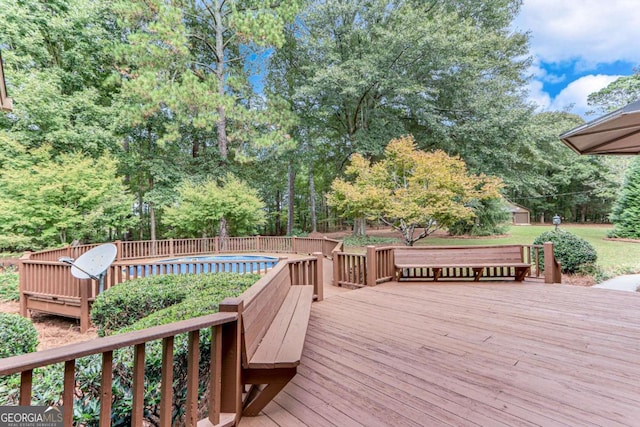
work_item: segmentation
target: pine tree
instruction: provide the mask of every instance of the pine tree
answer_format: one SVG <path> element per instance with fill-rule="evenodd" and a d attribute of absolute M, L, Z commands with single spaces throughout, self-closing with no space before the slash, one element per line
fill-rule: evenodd
<path fill-rule="evenodd" d="M 610 233 L 610 237 L 636 238 L 640 238 L 640 159 L 635 157 L 629 168 L 625 182 L 610 216 L 611 221 L 615 224 L 614 230 Z"/>

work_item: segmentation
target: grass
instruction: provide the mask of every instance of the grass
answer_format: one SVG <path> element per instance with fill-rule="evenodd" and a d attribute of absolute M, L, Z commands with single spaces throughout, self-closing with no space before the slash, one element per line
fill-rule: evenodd
<path fill-rule="evenodd" d="M 611 240 L 605 240 L 608 232 L 613 226 L 597 225 L 576 225 L 570 224 L 560 226 L 563 230 L 568 231 L 586 240 L 595 247 L 598 255 L 598 264 L 608 276 L 626 273 L 640 273 L 640 243 Z M 440 236 L 426 238 L 416 243 L 417 246 L 485 245 L 500 244 L 531 244 L 536 237 L 542 233 L 553 229 L 553 225 L 532 225 L 528 226 L 511 226 L 506 235 L 498 237 L 468 238 L 456 238 Z"/>

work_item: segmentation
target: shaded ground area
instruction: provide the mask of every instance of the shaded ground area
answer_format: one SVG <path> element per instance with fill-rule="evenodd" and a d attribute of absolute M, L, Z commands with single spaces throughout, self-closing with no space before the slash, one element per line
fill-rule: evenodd
<path fill-rule="evenodd" d="M 90 328 L 88 332 L 84 334 L 80 334 L 79 322 L 73 319 L 41 313 L 34 313 L 33 319 L 33 323 L 39 334 L 39 340 L 38 351 L 58 347 L 69 344 L 95 339 L 97 335 L 95 328 Z M 0 302 L 0 312 L 11 313 L 19 313 L 19 304 L 16 302 Z"/>

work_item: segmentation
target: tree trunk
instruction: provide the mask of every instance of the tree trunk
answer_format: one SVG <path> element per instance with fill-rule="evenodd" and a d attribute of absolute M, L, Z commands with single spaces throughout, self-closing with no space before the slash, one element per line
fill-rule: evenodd
<path fill-rule="evenodd" d="M 155 241 L 156 239 L 156 225 L 155 210 L 151 201 L 147 204 L 149 205 L 150 227 L 150 240 Z"/>
<path fill-rule="evenodd" d="M 354 219 L 353 232 L 353 236 L 356 237 L 361 237 L 366 236 L 366 219 L 363 217 L 359 217 Z"/>
<path fill-rule="evenodd" d="M 216 47 L 215 47 L 217 59 L 216 70 L 215 74 L 218 82 L 218 93 L 221 98 L 225 95 L 225 83 L 224 74 L 225 70 L 224 41 L 224 28 L 221 9 L 224 0 L 218 0 L 215 5 L 214 12 L 216 39 Z M 223 161 L 226 161 L 228 156 L 228 144 L 226 128 L 226 112 L 223 104 L 217 107 L 218 118 L 217 127 L 217 135 L 219 152 Z"/>
<path fill-rule="evenodd" d="M 156 220 L 154 207 L 152 202 L 150 200 L 148 203 L 149 209 L 149 213 L 150 235 L 150 241 L 156 241 Z M 154 186 L 154 182 L 153 177 L 149 177 L 149 191 L 153 190 Z"/>
<path fill-rule="evenodd" d="M 545 219 L 545 215 L 544 212 L 541 212 L 540 215 L 540 223 L 543 224 L 544 224 Z"/>
<path fill-rule="evenodd" d="M 275 235 L 278 236 L 282 235 L 281 213 L 282 206 L 281 205 L 282 200 L 281 199 L 281 194 L 280 190 L 277 190 L 276 195 L 276 205 L 275 226 Z"/>
<path fill-rule="evenodd" d="M 580 215 L 582 224 L 583 223 L 587 222 L 586 221 L 587 206 L 585 205 L 584 204 L 581 208 Z"/>
<path fill-rule="evenodd" d="M 145 240 L 144 237 L 144 208 L 143 210 L 144 203 L 143 196 L 141 191 L 139 191 L 138 194 L 138 211 L 140 219 L 139 224 L 139 240 Z"/>
<path fill-rule="evenodd" d="M 295 186 L 295 178 L 296 174 L 293 167 L 293 161 L 290 161 L 288 168 L 288 208 L 287 231 L 287 235 L 292 235 L 294 226 L 294 208 Z"/>
<path fill-rule="evenodd" d="M 227 242 L 228 238 L 227 231 L 227 223 L 226 218 L 222 217 L 220 221 L 219 230 L 219 245 L 220 251 L 226 251 L 227 249 Z"/>
<path fill-rule="evenodd" d="M 313 169 L 310 167 L 309 174 L 309 180 L 310 202 L 311 224 L 312 232 L 317 232 L 317 227 L 316 204 L 316 197 L 314 179 Z"/>

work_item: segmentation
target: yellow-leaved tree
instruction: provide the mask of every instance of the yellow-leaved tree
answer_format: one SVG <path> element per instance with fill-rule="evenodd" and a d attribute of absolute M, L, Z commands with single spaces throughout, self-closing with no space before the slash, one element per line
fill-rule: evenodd
<path fill-rule="evenodd" d="M 500 178 L 469 174 L 464 161 L 457 157 L 451 157 L 441 150 L 426 152 L 418 150 L 412 135 L 391 140 L 386 148 L 383 159 L 373 164 L 358 153 L 353 155 L 346 169 L 347 180 L 339 178 L 334 181 L 327 202 L 344 216 L 350 218 L 365 217 L 370 220 L 377 219 L 401 232 L 406 245 L 411 245 L 439 229 L 444 229 L 460 221 L 474 221 L 475 215 L 470 203 L 475 200 L 498 198 L 502 183 Z"/>

